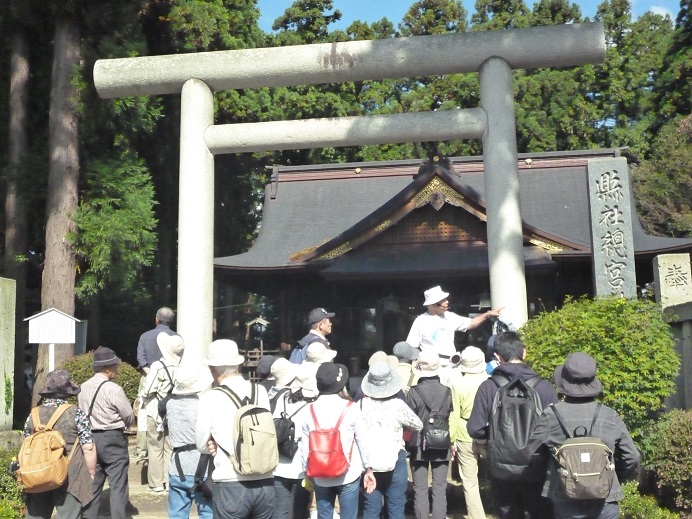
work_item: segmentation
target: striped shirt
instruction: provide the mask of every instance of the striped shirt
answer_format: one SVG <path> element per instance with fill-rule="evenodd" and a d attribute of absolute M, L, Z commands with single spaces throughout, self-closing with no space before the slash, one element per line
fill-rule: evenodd
<path fill-rule="evenodd" d="M 92 430 L 98 431 L 103 430 L 123 429 L 133 424 L 135 419 L 132 407 L 122 387 L 113 382 L 105 383 L 96 396 L 97 387 L 103 382 L 109 379 L 102 373 L 97 373 L 81 385 L 81 391 L 78 397 L 80 407 L 87 415 L 95 394 L 96 398 L 91 415 Z"/>

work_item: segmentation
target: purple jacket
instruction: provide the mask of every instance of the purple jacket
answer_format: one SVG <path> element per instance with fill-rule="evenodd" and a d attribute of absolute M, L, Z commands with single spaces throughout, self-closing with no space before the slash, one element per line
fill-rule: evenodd
<path fill-rule="evenodd" d="M 494 397 L 498 390 L 498 385 L 490 378 L 480 385 L 475 397 L 473 408 L 467 424 L 467 431 L 472 438 L 479 439 L 487 439 L 489 418 Z M 524 363 L 503 363 L 496 367 L 492 374 L 504 375 L 510 381 L 517 379 L 527 380 L 538 375 Z M 558 403 L 558 397 L 551 383 L 543 378 L 535 387 L 544 409 L 552 403 Z"/>

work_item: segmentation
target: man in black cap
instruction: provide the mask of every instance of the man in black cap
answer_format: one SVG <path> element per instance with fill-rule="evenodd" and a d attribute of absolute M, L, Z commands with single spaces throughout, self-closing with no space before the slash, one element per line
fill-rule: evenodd
<path fill-rule="evenodd" d="M 583 429 L 589 437 L 596 437 L 606 444 L 614 455 L 615 472 L 608 496 L 604 500 L 600 499 L 581 500 L 571 499 L 565 495 L 565 490 L 560 483 L 555 459 L 551 457 L 546 484 L 543 490 L 543 495 L 552 499 L 556 519 L 578 517 L 601 519 L 619 518 L 619 508 L 618 501 L 624 498 L 620 481 L 633 475 L 638 467 L 640 455 L 623 421 L 614 410 L 597 402 L 596 397 L 602 392 L 602 385 L 597 376 L 597 362 L 589 355 L 582 352 L 569 354 L 564 363 L 554 370 L 554 380 L 559 394 L 563 395 L 564 400 L 548 408 L 541 417 L 532 436 L 532 447 L 537 449 L 544 444 L 551 449 L 561 446 L 566 441 L 565 427 L 572 436 L 574 431 Z M 564 429 L 557 418 L 556 411 L 564 425 Z"/>
<path fill-rule="evenodd" d="M 125 429 L 134 423 L 134 416 L 132 407 L 122 387 L 114 382 L 121 361 L 110 348 L 100 347 L 94 351 L 93 371 L 94 376 L 82 384 L 78 399 L 80 407 L 90 419 L 97 455 L 97 461 L 94 479 L 94 499 L 84 512 L 83 517 L 87 519 L 98 519 L 100 497 L 107 476 L 110 488 L 110 514 L 113 519 L 125 519 L 129 501 L 128 469 L 129 465 L 128 440 L 124 433 Z"/>
<path fill-rule="evenodd" d="M 308 322 L 310 329 L 307 335 L 298 341 L 298 345 L 292 353 L 289 360 L 294 363 L 301 364 L 307 360 L 307 347 L 313 342 L 319 342 L 325 345 L 329 350 L 329 342 L 326 337 L 332 332 L 332 324 L 331 319 L 335 314 L 327 311 L 323 308 L 314 308 L 310 313 L 308 317 Z"/>

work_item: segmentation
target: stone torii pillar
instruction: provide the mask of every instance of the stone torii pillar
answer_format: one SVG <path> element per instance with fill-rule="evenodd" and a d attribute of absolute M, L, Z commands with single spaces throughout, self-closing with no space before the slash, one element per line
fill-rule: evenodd
<path fill-rule="evenodd" d="M 96 61 L 93 81 L 102 98 L 171 94 L 181 95 L 180 179 L 178 281 L 178 331 L 185 339 L 187 347 L 202 350 L 212 339 L 214 154 L 272 150 L 479 138 L 483 141 L 491 295 L 493 307 L 505 307 L 519 326 L 528 320 L 519 193 L 512 72 L 513 68 L 567 67 L 604 61 L 605 41 L 602 23 L 589 23 L 519 29 L 268 48 L 104 60 Z M 213 92 L 221 90 L 301 85 L 437 75 L 480 72 L 481 108 L 419 113 L 223 125 L 213 125 Z"/>

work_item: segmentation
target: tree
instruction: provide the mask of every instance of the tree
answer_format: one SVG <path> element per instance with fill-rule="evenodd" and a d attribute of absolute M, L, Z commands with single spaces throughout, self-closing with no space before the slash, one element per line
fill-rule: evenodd
<path fill-rule="evenodd" d="M 49 125 L 49 142 L 50 156 L 47 207 L 45 264 L 42 278 L 41 305 L 43 310 L 55 308 L 69 315 L 74 315 L 75 307 L 74 295 L 76 267 L 72 250 L 65 237 L 76 229 L 70 217 L 77 207 L 80 166 L 77 103 L 79 94 L 73 81 L 75 70 L 79 70 L 81 57 L 78 24 L 76 18 L 76 7 L 74 3 L 62 6 L 55 18 L 54 56 L 51 89 L 51 103 Z M 47 348 L 40 348 L 38 357 L 33 401 L 38 401 L 38 390 L 43 387 L 48 365 Z M 56 365 L 72 355 L 72 345 L 56 345 L 55 355 Z"/>
<path fill-rule="evenodd" d="M 29 154 L 28 130 L 29 81 L 30 77 L 29 42 L 27 27 L 19 21 L 21 17 L 17 15 L 21 7 L 21 2 L 14 1 L 10 12 L 14 14 L 12 18 L 10 72 L 8 144 L 8 166 L 5 199 L 5 239 L 4 276 L 15 280 L 16 286 L 15 319 L 15 342 L 14 373 L 22 373 L 24 368 L 24 345 L 27 339 L 23 322 L 26 312 L 26 296 L 28 225 L 27 208 L 20 191 L 20 179 L 26 168 L 26 158 Z M 23 377 L 16 376 L 14 382 L 14 395 L 22 395 L 24 382 Z M 20 412 L 25 414 L 26 406 L 20 406 L 21 399 L 15 399 Z M 6 23 L 10 26 L 10 18 Z"/>
<path fill-rule="evenodd" d="M 674 237 L 692 237 L 692 201 L 689 195 L 692 191 L 692 178 L 689 174 L 692 170 L 692 114 L 684 118 L 679 118 L 665 125 L 653 145 L 654 152 L 651 159 L 643 161 L 639 167 L 634 168 L 633 183 L 638 212 L 643 226 L 649 233 Z"/>
<path fill-rule="evenodd" d="M 692 0 L 680 0 L 680 10 L 675 23 L 675 29 L 670 36 L 669 46 L 663 57 L 663 61 L 660 72 L 655 80 L 653 91 L 656 97 L 656 115 L 657 119 L 654 126 L 654 131 L 660 128 L 672 118 L 678 115 L 689 115 L 692 111 L 692 68 Z"/>
<path fill-rule="evenodd" d="M 520 0 L 476 0 L 475 5 L 475 11 L 471 19 L 474 30 L 496 30 L 527 27 L 531 25 L 531 13 L 524 2 Z"/>

